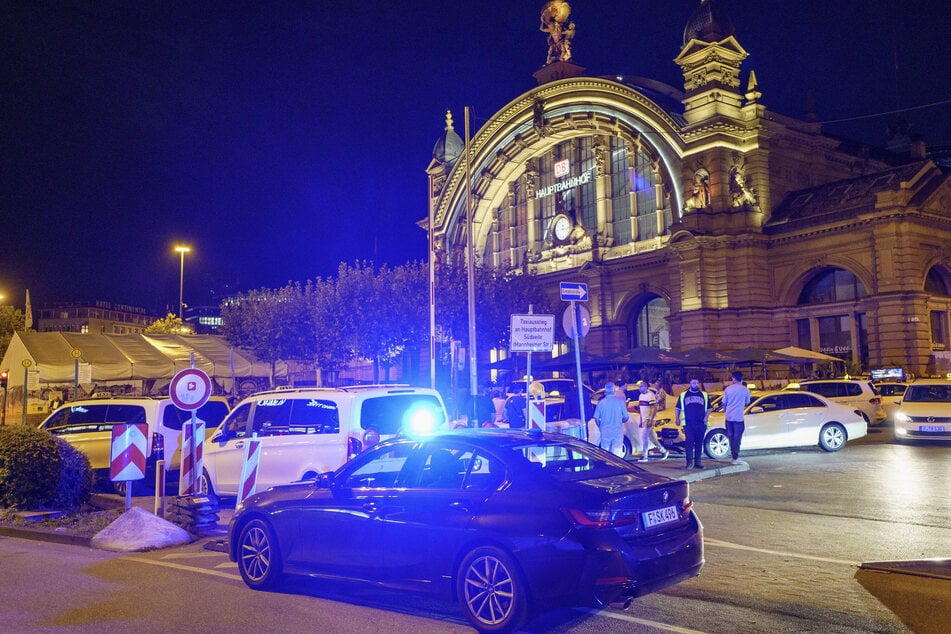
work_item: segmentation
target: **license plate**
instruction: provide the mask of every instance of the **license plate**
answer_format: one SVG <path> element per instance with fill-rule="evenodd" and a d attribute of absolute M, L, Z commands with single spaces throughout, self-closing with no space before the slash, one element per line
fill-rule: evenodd
<path fill-rule="evenodd" d="M 921 425 L 919 427 L 919 431 L 924 432 L 938 432 L 943 433 L 945 430 L 944 426 Z"/>
<path fill-rule="evenodd" d="M 663 508 L 654 510 L 643 513 L 643 518 L 645 527 L 651 527 L 662 524 L 676 521 L 680 518 L 675 505 Z"/>

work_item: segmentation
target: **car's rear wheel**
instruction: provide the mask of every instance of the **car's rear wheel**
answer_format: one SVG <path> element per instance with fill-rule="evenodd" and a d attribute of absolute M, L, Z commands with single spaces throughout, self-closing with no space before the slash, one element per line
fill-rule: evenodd
<path fill-rule="evenodd" d="M 820 431 L 819 438 L 819 445 L 822 450 L 829 452 L 839 451 L 846 443 L 847 439 L 847 432 L 842 424 L 835 422 L 825 424 Z"/>
<path fill-rule="evenodd" d="M 236 548 L 237 562 L 242 579 L 250 588 L 258 590 L 265 590 L 273 588 L 279 583 L 283 575 L 282 562 L 278 542 L 272 527 L 265 521 L 261 519 L 252 519 L 240 531 Z"/>
<path fill-rule="evenodd" d="M 709 458 L 716 460 L 721 460 L 731 455 L 729 439 L 725 431 L 721 429 L 713 429 L 707 435 L 705 439 L 704 448 L 705 452 Z"/>
<path fill-rule="evenodd" d="M 471 550 L 462 561 L 456 579 L 458 600 L 465 616 L 476 629 L 483 632 L 506 632 L 516 630 L 527 617 L 528 606 L 527 587 L 523 581 L 513 559 L 503 550 L 489 545 Z"/>

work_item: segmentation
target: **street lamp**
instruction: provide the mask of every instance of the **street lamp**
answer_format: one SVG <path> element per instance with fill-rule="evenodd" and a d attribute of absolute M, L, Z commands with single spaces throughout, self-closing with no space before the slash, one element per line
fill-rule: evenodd
<path fill-rule="evenodd" d="M 179 310 L 179 319 L 181 320 L 183 316 L 183 288 L 184 266 L 184 254 L 191 251 L 190 247 L 182 245 L 177 245 L 174 250 L 180 254 L 180 277 Z"/>

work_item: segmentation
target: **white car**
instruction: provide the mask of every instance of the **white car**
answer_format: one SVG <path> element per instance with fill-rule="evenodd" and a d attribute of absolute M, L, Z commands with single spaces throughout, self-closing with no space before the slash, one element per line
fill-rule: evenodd
<path fill-rule="evenodd" d="M 784 390 L 765 393 L 755 398 L 747 408 L 744 416 L 745 428 L 741 446 L 742 450 L 769 449 L 816 445 L 826 451 L 839 451 L 847 442 L 867 435 L 867 424 L 861 411 L 847 406 L 835 403 L 822 396 L 808 392 Z M 730 448 L 725 426 L 725 419 L 722 413 L 712 412 L 710 418 L 704 446 L 705 452 L 712 459 L 721 460 L 730 458 Z"/>
<path fill-rule="evenodd" d="M 322 473 L 335 470 L 373 444 L 401 433 L 406 434 L 431 432 L 445 425 L 447 418 L 444 404 L 439 393 L 431 389 L 399 385 L 282 389 L 251 395 L 240 402 L 204 445 L 200 490 L 208 495 L 235 496 L 239 489 L 247 442 L 253 436 L 262 442 L 255 489 L 262 492 L 270 486 L 312 478 Z"/>
<path fill-rule="evenodd" d="M 923 440 L 951 441 L 951 380 L 925 379 L 916 381 L 908 386 L 899 402 L 894 417 L 894 435 L 896 442 Z"/>

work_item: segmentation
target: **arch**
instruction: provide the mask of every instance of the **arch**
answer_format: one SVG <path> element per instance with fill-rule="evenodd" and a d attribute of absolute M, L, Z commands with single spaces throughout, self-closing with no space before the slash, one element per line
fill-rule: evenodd
<path fill-rule="evenodd" d="M 651 291 L 643 291 L 629 302 L 622 314 L 628 333 L 628 347 L 657 347 L 667 350 L 671 349 L 669 325 L 667 319 L 671 313 L 669 299 L 657 292 Z"/>
<path fill-rule="evenodd" d="M 473 229 L 477 253 L 484 253 L 496 219 L 495 212 L 507 202 L 509 184 L 525 175 L 529 160 L 542 155 L 564 141 L 591 136 L 617 137 L 649 147 L 655 157 L 662 180 L 669 193 L 669 207 L 673 223 L 680 219 L 683 196 L 679 164 L 683 153 L 677 124 L 661 107 L 631 87 L 611 80 L 594 78 L 572 78 L 544 84 L 514 100 L 495 114 L 470 142 L 472 179 Z M 466 206 L 466 160 L 460 159 L 454 165 L 440 197 L 434 203 L 434 229 L 447 237 L 449 244 L 463 244 Z M 543 103 L 544 114 L 539 118 L 538 103 Z"/>
<path fill-rule="evenodd" d="M 816 276 L 830 269 L 842 269 L 854 275 L 865 289 L 869 295 L 874 294 L 875 290 L 871 274 L 856 261 L 838 258 L 834 260 L 830 259 L 821 263 L 817 263 L 798 274 L 794 274 L 778 285 L 777 295 L 780 305 L 787 306 L 794 306 L 799 305 L 799 299 L 806 285 Z"/>
<path fill-rule="evenodd" d="M 804 283 L 795 304 L 802 306 L 860 300 L 868 296 L 868 292 L 865 286 L 855 274 L 844 268 L 830 266 L 815 271 Z"/>
<path fill-rule="evenodd" d="M 923 284 L 923 289 L 931 295 L 945 297 L 951 296 L 951 271 L 941 262 L 933 265 L 927 270 Z"/>

